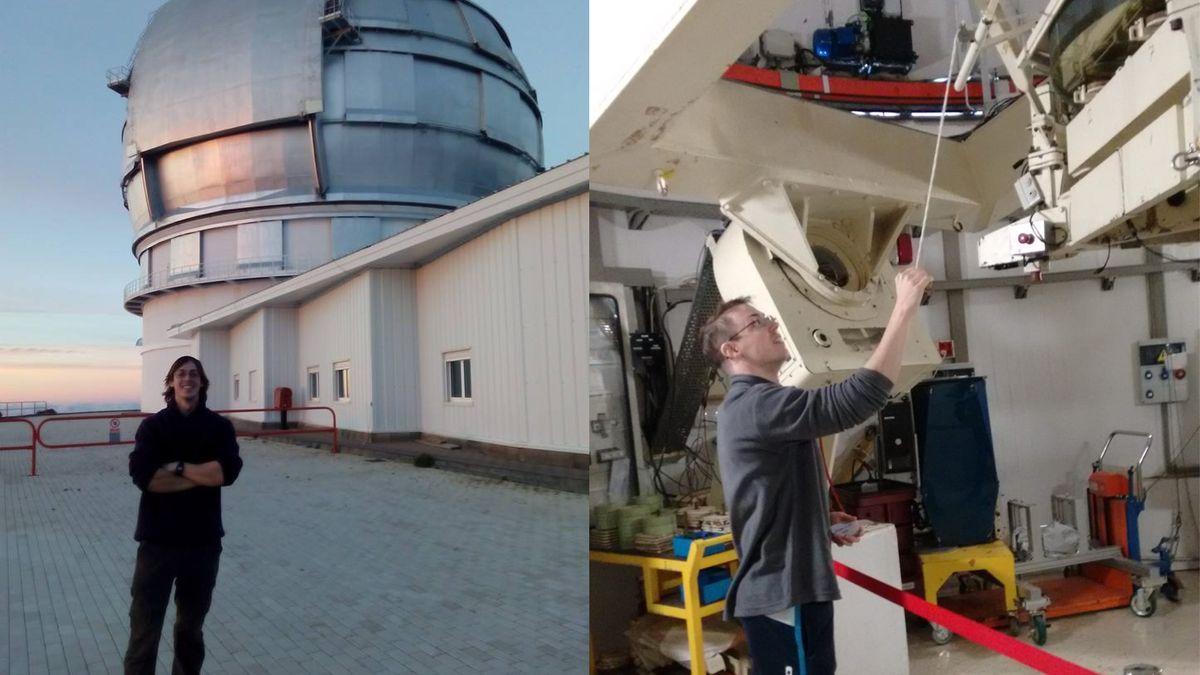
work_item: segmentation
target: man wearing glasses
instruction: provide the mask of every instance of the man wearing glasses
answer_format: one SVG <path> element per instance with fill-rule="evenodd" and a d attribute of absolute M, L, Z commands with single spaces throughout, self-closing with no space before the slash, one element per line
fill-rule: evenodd
<path fill-rule="evenodd" d="M 726 616 L 740 620 L 747 638 L 756 673 L 767 675 L 835 673 L 833 601 L 841 599 L 833 569 L 830 541 L 844 546 L 858 541 L 857 532 L 833 534 L 831 524 L 854 522 L 852 515 L 830 511 L 827 483 L 815 440 L 863 423 L 883 407 L 899 374 L 909 326 L 932 277 L 914 266 L 896 276 L 897 300 L 881 340 L 864 366 L 840 383 L 812 390 L 780 386 L 778 372 L 790 356 L 774 318 L 763 315 L 743 297 L 725 302 L 701 330 L 702 345 L 708 358 L 730 376 L 730 387 L 718 412 L 718 458 L 740 566 L 727 595 Z"/>

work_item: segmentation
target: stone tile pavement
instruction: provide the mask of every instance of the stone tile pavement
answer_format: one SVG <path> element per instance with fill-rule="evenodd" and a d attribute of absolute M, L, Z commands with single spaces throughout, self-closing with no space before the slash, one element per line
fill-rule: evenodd
<path fill-rule="evenodd" d="M 226 535 L 217 587 L 206 623 L 206 673 L 583 673 L 587 665 L 586 497 L 431 469 L 269 442 L 241 439 L 245 468 L 237 483 L 223 492 Z M 7 673 L 118 673 L 128 635 L 129 586 L 136 546 L 132 538 L 139 493 L 126 476 L 128 446 L 39 452 L 39 477 L 28 477 L 29 452 L 0 452 L 0 671 Z M 169 611 L 159 655 L 159 673 L 169 672 L 173 611 Z"/>

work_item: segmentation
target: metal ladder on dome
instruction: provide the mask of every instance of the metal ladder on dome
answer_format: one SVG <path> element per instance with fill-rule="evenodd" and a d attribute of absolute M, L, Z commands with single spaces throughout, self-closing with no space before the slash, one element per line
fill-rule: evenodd
<path fill-rule="evenodd" d="M 358 44 L 362 42 L 357 28 L 353 25 L 344 0 L 325 0 L 323 13 L 320 19 L 323 41 L 327 51 L 343 44 Z"/>
<path fill-rule="evenodd" d="M 106 86 L 121 96 L 127 98 L 129 93 L 132 73 L 135 59 L 140 49 L 142 40 L 157 12 L 157 9 L 149 14 L 146 23 L 138 37 L 134 48 L 125 65 L 112 68 L 106 72 Z"/>

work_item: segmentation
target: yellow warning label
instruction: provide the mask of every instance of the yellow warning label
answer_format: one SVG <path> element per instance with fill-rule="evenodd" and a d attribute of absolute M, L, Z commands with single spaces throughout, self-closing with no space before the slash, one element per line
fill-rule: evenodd
<path fill-rule="evenodd" d="M 1162 364 L 1166 362 L 1167 356 L 1167 352 L 1164 348 L 1160 353 L 1157 359 L 1157 363 Z"/>

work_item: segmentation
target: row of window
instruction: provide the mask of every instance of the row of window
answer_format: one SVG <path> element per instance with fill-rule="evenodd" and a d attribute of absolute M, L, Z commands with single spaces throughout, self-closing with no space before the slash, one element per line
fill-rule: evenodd
<path fill-rule="evenodd" d="M 444 355 L 445 378 L 444 387 L 444 400 L 451 402 L 470 402 L 472 398 L 471 373 L 471 359 L 466 352 L 455 352 Z M 350 365 L 348 361 L 333 363 L 333 399 L 339 402 L 346 402 L 350 400 Z M 321 401 L 320 366 L 309 366 L 307 370 L 307 389 L 308 401 L 317 402 Z M 259 374 L 257 370 L 249 370 L 249 402 L 258 402 L 259 384 Z M 232 384 L 234 401 L 240 401 L 240 373 L 234 373 Z"/>
<path fill-rule="evenodd" d="M 283 221 L 270 221 L 239 224 L 236 231 L 236 258 L 239 265 L 245 267 L 260 265 L 278 265 L 284 262 L 283 243 Z M 174 237 L 163 252 L 169 255 L 168 271 L 172 275 L 196 274 L 201 268 L 201 232 L 194 232 Z M 152 251 L 148 250 L 141 255 L 139 261 L 142 279 L 148 279 L 151 271 L 150 260 Z"/>
<path fill-rule="evenodd" d="M 221 274 L 232 274 L 282 266 L 306 267 L 356 251 L 411 228 L 422 220 L 420 216 L 410 218 L 392 217 L 332 217 L 327 230 L 305 225 L 301 227 L 278 221 L 243 223 L 236 226 L 235 238 L 226 237 L 229 232 L 225 229 L 189 233 L 176 236 L 166 243 L 144 251 L 139 255 L 140 277 L 143 284 L 149 283 L 155 267 L 170 277 Z M 166 256 L 168 261 L 157 260 L 157 256 Z M 285 256 L 285 248 L 296 248 Z M 285 230 L 289 241 L 285 247 Z M 213 243 L 219 235 L 221 243 Z M 154 279 L 155 284 L 164 279 Z"/>

